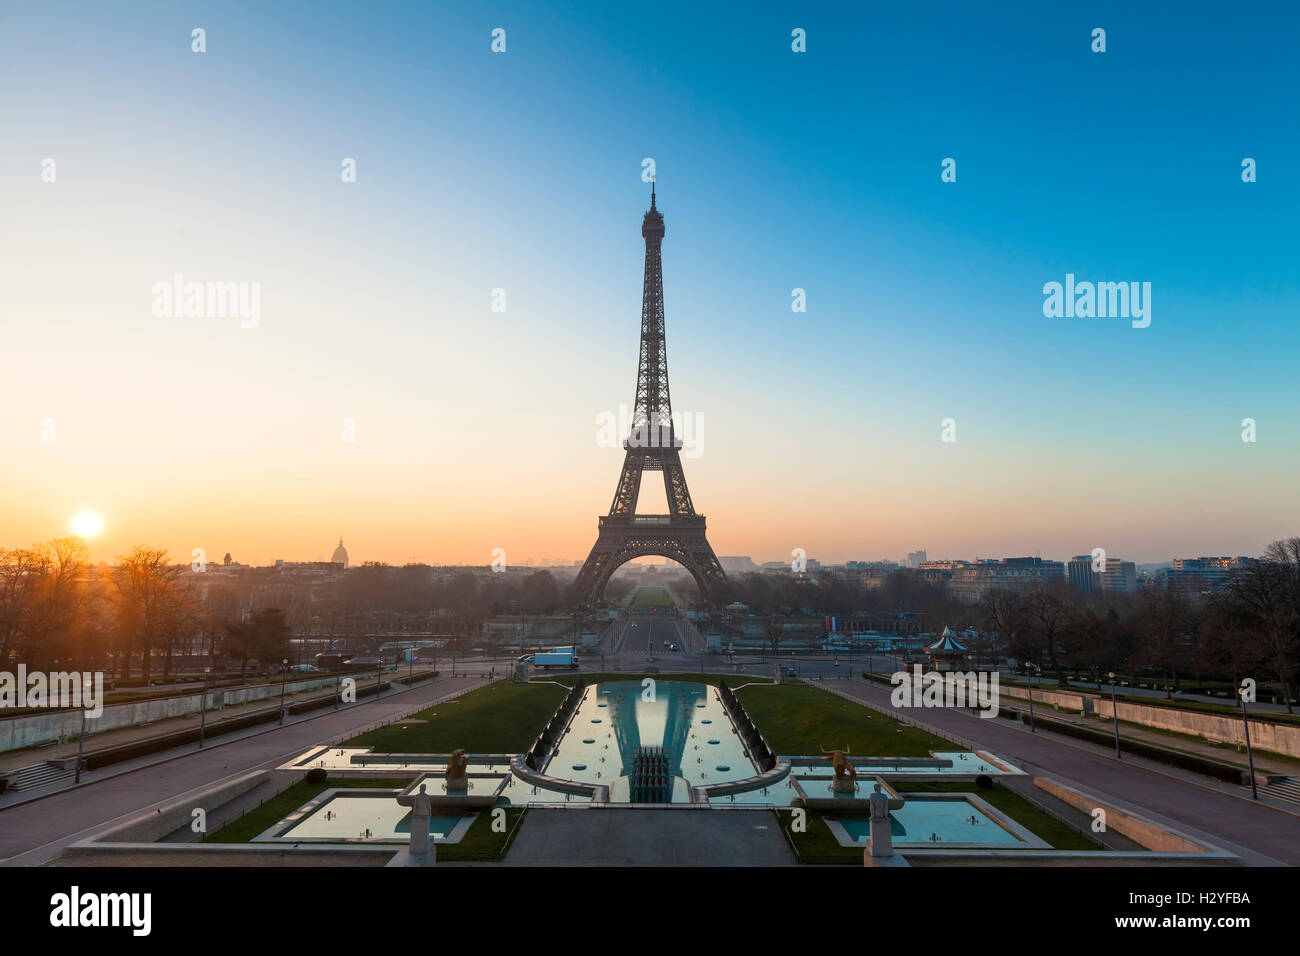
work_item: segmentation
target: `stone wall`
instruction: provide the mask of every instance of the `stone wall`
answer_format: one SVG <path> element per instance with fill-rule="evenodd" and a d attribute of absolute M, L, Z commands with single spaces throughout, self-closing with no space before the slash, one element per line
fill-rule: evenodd
<path fill-rule="evenodd" d="M 272 771 L 254 771 L 222 783 L 196 796 L 174 800 L 160 808 L 143 813 L 129 821 L 95 835 L 93 842 L 118 843 L 155 843 L 174 831 L 191 824 L 194 808 L 201 808 L 208 814 L 230 801 L 269 780 L 275 785 L 267 797 L 274 796 L 301 780 L 303 776 L 289 773 L 276 774 Z"/>
<path fill-rule="evenodd" d="M 1245 727 L 1242 718 L 1116 701 L 1119 720 L 1198 736 L 1214 742 L 1245 746 Z M 1292 757 L 1300 757 L 1300 725 L 1267 722 L 1251 719 L 1250 724 L 1251 743 L 1253 747 Z M 1111 700 L 1099 697 L 1094 703 L 1095 712 L 1109 719 L 1113 716 Z"/>
<path fill-rule="evenodd" d="M 82 717 L 79 709 L 65 709 L 0 719 L 0 752 L 74 739 L 80 734 Z M 203 691 L 192 693 L 104 706 L 102 714 L 97 718 L 87 720 L 87 733 L 91 734 L 199 713 Z M 223 707 L 257 702 L 280 697 L 280 683 L 208 690 L 208 710 L 219 710 Z M 285 686 L 287 695 L 334 685 L 335 677 L 288 681 Z"/>
<path fill-rule="evenodd" d="M 1245 747 L 1244 721 L 1238 716 L 1220 715 L 1163 706 L 1146 705 L 1116 700 L 1119 720 L 1134 724 L 1184 733 L 1214 742 Z M 1287 724 L 1250 719 L 1251 744 L 1255 747 L 1291 757 L 1300 757 L 1300 724 Z M 1078 713 L 1098 715 L 1109 720 L 1113 717 L 1111 698 L 1102 695 L 1047 691 L 1034 687 L 1033 696 L 1035 706 L 1046 705 Z M 999 693 L 1022 700 L 1028 700 L 1027 688 L 1002 685 Z"/>
<path fill-rule="evenodd" d="M 1105 824 L 1107 828 L 1125 836 L 1147 849 L 1160 852 L 1195 853 L 1216 849 L 1197 842 L 1187 836 L 1144 817 L 1126 812 L 1057 782 L 1037 776 L 1033 781 L 1036 786 L 1070 806 L 1090 816 L 1099 808 L 1105 810 Z"/>

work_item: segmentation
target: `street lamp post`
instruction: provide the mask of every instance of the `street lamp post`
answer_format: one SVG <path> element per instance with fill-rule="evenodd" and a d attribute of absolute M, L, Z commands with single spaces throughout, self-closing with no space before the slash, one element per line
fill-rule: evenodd
<path fill-rule="evenodd" d="M 87 722 L 86 695 L 92 685 L 90 680 L 84 680 L 81 707 L 82 715 L 80 736 L 74 783 L 79 784 L 81 778 Z"/>
<path fill-rule="evenodd" d="M 281 705 L 279 723 L 282 727 L 285 719 L 285 697 L 288 663 L 288 659 L 282 659 L 282 682 Z"/>
<path fill-rule="evenodd" d="M 1036 666 L 1032 663 L 1028 663 L 1027 668 L 1029 681 L 1028 690 L 1028 694 L 1030 726 L 1031 733 L 1035 733 L 1034 713 L 1032 692 L 1034 688 L 1033 679 Z"/>
<path fill-rule="evenodd" d="M 1258 795 L 1253 762 L 1253 753 L 1249 731 L 1249 724 L 1244 693 L 1242 687 L 1237 687 L 1237 693 L 1242 711 L 1248 757 L 1248 761 L 1252 794 L 1252 799 L 1258 800 Z"/>
<path fill-rule="evenodd" d="M 208 699 L 208 691 L 211 668 L 207 666 L 204 670 L 203 688 L 201 702 L 201 717 L 200 734 L 198 744 L 200 750 L 204 745 L 206 714 Z"/>
<path fill-rule="evenodd" d="M 341 675 L 336 675 L 336 691 L 334 703 L 334 708 L 336 711 L 339 709 L 340 703 Z"/>
<path fill-rule="evenodd" d="M 1116 674 L 1109 671 L 1108 675 L 1112 693 L 1112 711 L 1114 730 L 1116 757 L 1118 759 L 1122 759 L 1117 711 L 1116 696 Z"/>

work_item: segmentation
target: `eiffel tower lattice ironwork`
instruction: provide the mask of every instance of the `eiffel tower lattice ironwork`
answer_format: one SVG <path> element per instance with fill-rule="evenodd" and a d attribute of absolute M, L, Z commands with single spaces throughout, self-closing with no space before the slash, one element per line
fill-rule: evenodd
<path fill-rule="evenodd" d="M 653 183 L 650 209 L 643 216 L 642 233 L 645 243 L 645 258 L 640 348 L 636 395 L 629 438 L 624 442 L 625 462 L 609 513 L 599 518 L 599 536 L 575 581 L 575 597 L 580 604 L 598 602 L 609 578 L 621 564 L 642 556 L 662 556 L 677 562 L 692 574 L 703 599 L 710 601 L 714 587 L 725 581 L 725 574 L 705 535 L 705 516 L 695 513 L 683 471 L 680 452 L 684 442 L 676 436 L 672 415 L 667 366 L 661 254 L 661 245 L 665 232 L 663 216 L 657 209 Z M 637 515 L 636 508 L 642 477 L 645 471 L 663 472 L 669 515 Z"/>

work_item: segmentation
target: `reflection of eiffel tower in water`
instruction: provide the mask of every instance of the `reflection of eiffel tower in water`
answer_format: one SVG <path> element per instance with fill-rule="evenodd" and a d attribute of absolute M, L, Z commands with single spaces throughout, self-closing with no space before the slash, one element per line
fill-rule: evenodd
<path fill-rule="evenodd" d="M 664 751 L 666 772 L 672 777 L 685 777 L 683 763 L 697 701 L 707 700 L 708 689 L 706 685 L 678 684 L 673 698 L 661 697 L 655 702 L 641 701 L 642 685 L 632 680 L 600 684 L 597 689 L 598 699 L 606 701 L 610 714 L 610 723 L 622 760 L 620 775 L 633 777 L 636 766 L 636 754 L 647 749 Z M 654 727 L 655 721 L 643 713 L 638 715 L 638 708 L 663 708 L 663 730 L 660 739 L 641 738 L 642 726 Z"/>
<path fill-rule="evenodd" d="M 575 598 L 581 604 L 598 602 L 610 575 L 625 562 L 649 555 L 666 557 L 682 565 L 692 575 L 704 600 L 709 601 L 712 588 L 725 581 L 725 575 L 706 537 L 704 516 L 695 513 L 679 456 L 683 442 L 675 436 L 667 371 L 661 255 L 661 244 L 665 233 L 663 217 L 657 209 L 652 183 L 652 204 L 641 225 L 645 248 L 642 319 L 636 399 L 621 477 L 608 515 L 600 517 L 598 538 L 575 581 Z M 636 515 L 636 504 L 644 471 L 662 471 L 670 514 L 664 515 Z"/>

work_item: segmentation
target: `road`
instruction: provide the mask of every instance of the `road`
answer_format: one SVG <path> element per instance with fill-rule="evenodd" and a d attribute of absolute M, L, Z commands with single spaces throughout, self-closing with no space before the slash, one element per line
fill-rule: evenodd
<path fill-rule="evenodd" d="M 66 846 L 120 821 L 194 791 L 253 770 L 271 769 L 319 743 L 352 735 L 372 725 L 396 718 L 484 681 L 476 674 L 444 678 L 374 700 L 368 700 L 310 719 L 288 724 L 268 732 L 195 751 L 175 759 L 108 778 L 0 811 L 0 866 L 35 865 L 53 858 Z"/>
<path fill-rule="evenodd" d="M 614 655 L 627 655 L 642 659 L 649 656 L 681 659 L 686 656 L 687 641 L 675 615 L 661 611 L 656 613 L 631 611 L 614 636 Z M 672 650 L 672 645 L 676 645 L 677 650 Z"/>

